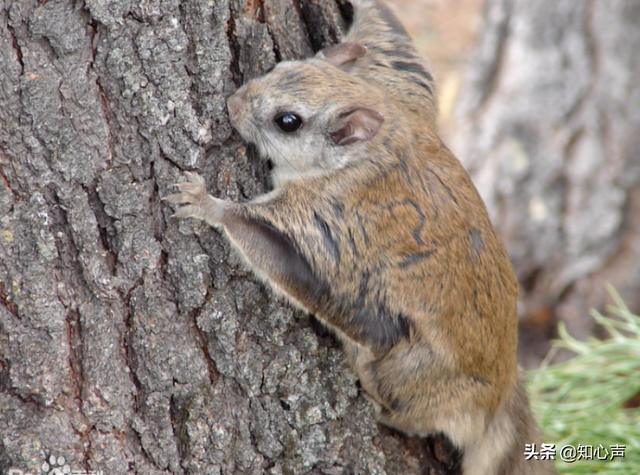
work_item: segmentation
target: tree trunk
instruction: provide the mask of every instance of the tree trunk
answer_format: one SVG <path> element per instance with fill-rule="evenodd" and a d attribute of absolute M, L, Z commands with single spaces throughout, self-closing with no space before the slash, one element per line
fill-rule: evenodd
<path fill-rule="evenodd" d="M 456 151 L 473 175 L 496 224 L 505 239 L 522 285 L 523 342 L 550 330 L 558 319 L 567 323 L 570 331 L 583 338 L 595 331 L 588 316 L 590 307 L 601 307 L 606 300 L 605 282 L 613 284 L 632 308 L 640 311 L 640 107 L 640 3 L 636 0 L 493 0 L 486 3 L 485 24 L 460 104 Z M 538 357 L 546 347 L 539 346 Z"/>
<path fill-rule="evenodd" d="M 224 100 L 242 81 L 265 72 L 278 60 L 302 57 L 340 37 L 344 23 L 337 3 L 317 0 L 241 0 L 137 1 L 0 1 L 0 408 L 0 471 L 19 470 L 39 473 L 42 466 L 109 473 L 234 473 L 455 473 L 455 457 L 446 441 L 407 439 L 377 425 L 333 339 L 314 331 L 311 321 L 275 298 L 249 274 L 218 233 L 202 224 L 170 220 L 171 210 L 159 200 L 187 169 L 204 174 L 211 194 L 234 200 L 247 200 L 266 191 L 268 170 L 231 132 Z"/>

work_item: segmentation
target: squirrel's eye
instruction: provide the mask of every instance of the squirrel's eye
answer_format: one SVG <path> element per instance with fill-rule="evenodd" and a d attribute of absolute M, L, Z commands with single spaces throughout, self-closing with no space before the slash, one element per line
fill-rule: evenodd
<path fill-rule="evenodd" d="M 298 115 L 291 112 L 285 112 L 277 115 L 274 119 L 275 122 L 280 129 L 285 132 L 289 133 L 294 132 L 299 129 L 302 125 L 302 119 Z"/>

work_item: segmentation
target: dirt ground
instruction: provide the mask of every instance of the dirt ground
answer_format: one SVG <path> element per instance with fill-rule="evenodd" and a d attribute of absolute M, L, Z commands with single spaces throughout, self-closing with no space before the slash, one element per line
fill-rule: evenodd
<path fill-rule="evenodd" d="M 441 126 L 446 136 L 447 128 L 462 80 L 466 64 L 472 55 L 476 35 L 480 26 L 483 0 L 387 0 L 387 4 L 394 10 L 413 38 L 419 51 L 423 54 L 432 67 L 438 88 Z"/>

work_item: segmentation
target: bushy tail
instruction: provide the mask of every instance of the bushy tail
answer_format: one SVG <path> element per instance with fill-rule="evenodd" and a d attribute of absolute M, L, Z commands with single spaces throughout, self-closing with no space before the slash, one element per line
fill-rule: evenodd
<path fill-rule="evenodd" d="M 463 463 L 463 475 L 552 475 L 557 473 L 551 460 L 527 460 L 525 456 L 525 444 L 534 444 L 539 449 L 541 441 L 540 433 L 530 408 L 528 399 L 522 383 L 519 382 L 511 397 L 506 400 L 496 414 L 486 431 L 483 438 L 474 445 L 464 448 Z"/>
<path fill-rule="evenodd" d="M 401 37 L 405 40 L 409 38 L 407 32 L 400 22 L 390 9 L 381 1 L 374 0 L 352 0 L 351 2 L 354 8 L 354 18 L 346 41 L 361 42 L 371 41 L 380 36 L 396 35 Z"/>
<path fill-rule="evenodd" d="M 368 80 L 372 80 L 386 89 L 391 97 L 400 105 L 403 110 L 415 114 L 424 124 L 435 124 L 437 105 L 434 79 L 429 68 L 417 52 L 409 35 L 392 11 L 380 0 L 351 0 L 354 7 L 354 17 L 352 25 L 344 40 L 346 44 L 362 45 L 366 50 L 366 55 L 354 55 L 360 59 L 352 67 L 351 72 Z M 353 47 L 351 53 L 358 52 Z"/>

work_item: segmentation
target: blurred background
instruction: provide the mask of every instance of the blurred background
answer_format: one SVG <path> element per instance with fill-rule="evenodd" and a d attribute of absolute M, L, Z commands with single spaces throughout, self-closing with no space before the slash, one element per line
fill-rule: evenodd
<path fill-rule="evenodd" d="M 631 310 L 640 311 L 640 53 L 640 0 L 605 1 L 539 0 L 391 0 L 387 2 L 402 20 L 434 71 L 439 90 L 441 131 L 446 142 L 470 172 L 508 248 L 520 280 L 521 363 L 527 367 L 535 367 L 545 355 L 561 321 L 579 339 L 606 333 L 590 316 L 591 309 L 604 309 L 611 299 L 606 286 L 611 283 Z"/>

